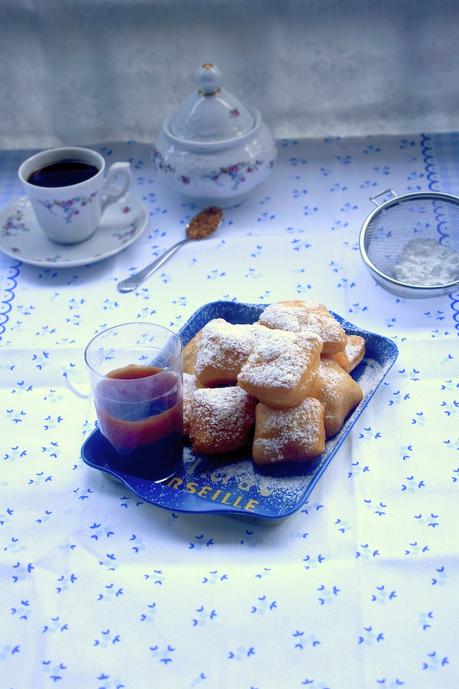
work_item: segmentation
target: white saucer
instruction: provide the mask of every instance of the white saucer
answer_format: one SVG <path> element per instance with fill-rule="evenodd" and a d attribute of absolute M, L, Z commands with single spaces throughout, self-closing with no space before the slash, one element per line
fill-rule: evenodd
<path fill-rule="evenodd" d="M 18 198 L 0 212 L 0 250 L 9 256 L 31 265 L 43 267 L 74 267 L 95 263 L 118 253 L 132 243 L 142 234 L 148 223 L 148 212 L 141 200 L 135 194 L 130 194 L 125 198 L 120 200 L 107 208 L 94 235 L 87 240 L 73 245 L 65 245 L 56 243 L 47 238 L 37 223 L 30 201 L 24 197 Z"/>

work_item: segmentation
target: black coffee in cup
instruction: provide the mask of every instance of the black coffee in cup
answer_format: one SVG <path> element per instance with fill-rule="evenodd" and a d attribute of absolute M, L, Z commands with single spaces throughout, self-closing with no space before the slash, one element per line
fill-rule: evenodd
<path fill-rule="evenodd" d="M 31 173 L 27 180 L 31 184 L 36 186 L 52 188 L 59 187 L 71 186 L 85 181 L 96 175 L 99 171 L 97 167 L 85 161 L 68 159 L 64 159 L 49 164 Z"/>

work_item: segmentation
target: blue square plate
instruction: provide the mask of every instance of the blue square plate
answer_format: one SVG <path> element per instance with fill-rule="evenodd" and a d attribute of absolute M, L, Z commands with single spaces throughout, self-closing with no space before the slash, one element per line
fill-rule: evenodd
<path fill-rule="evenodd" d="M 184 447 L 183 464 L 171 478 L 161 483 L 156 482 L 119 470 L 116 454 L 99 430 L 95 430 L 82 446 L 82 458 L 87 465 L 110 474 L 118 479 L 142 499 L 155 505 L 175 511 L 202 513 L 211 512 L 228 513 L 268 519 L 275 519 L 289 515 L 303 505 L 360 415 L 396 360 L 398 353 L 397 347 L 393 341 L 380 335 L 362 330 L 337 315 L 333 314 L 349 334 L 361 335 L 366 341 L 366 356 L 352 374 L 363 389 L 364 398 L 337 435 L 326 442 L 325 451 L 312 463 L 286 463 L 269 466 L 257 467 L 251 460 L 250 451 L 221 459 L 205 457 L 196 453 L 188 446 Z M 219 301 L 206 304 L 195 312 L 179 333 L 185 345 L 210 319 L 222 318 L 232 323 L 254 323 L 268 304 L 250 304 Z"/>

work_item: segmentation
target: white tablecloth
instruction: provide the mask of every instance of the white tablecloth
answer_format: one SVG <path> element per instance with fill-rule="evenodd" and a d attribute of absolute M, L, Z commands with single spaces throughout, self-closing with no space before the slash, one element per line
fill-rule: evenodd
<path fill-rule="evenodd" d="M 88 267 L 62 270 L 34 268 L 0 254 L 0 484 L 0 685 L 6 689 L 39 689 L 56 685 L 66 689 L 220 688 L 259 689 L 306 687 L 313 689 L 457 688 L 458 645 L 459 401 L 458 363 L 459 293 L 432 300 L 401 300 L 383 291 L 368 274 L 358 252 L 358 230 L 371 208 L 368 196 L 389 187 L 400 193 L 426 189 L 459 191 L 456 135 L 279 142 L 280 158 L 270 180 L 242 206 L 226 211 L 223 227 L 208 241 L 186 246 L 135 293 L 119 295 L 115 283 L 181 238 L 194 209 L 162 189 L 151 168 L 149 148 L 134 143 L 99 146 L 108 161 L 130 159 L 137 191 L 150 211 L 150 224 L 141 238 L 118 256 Z M 131 320 L 151 320 L 178 330 L 198 306 L 217 299 L 259 302 L 305 297 L 316 298 L 357 325 L 393 338 L 401 351 L 397 362 L 303 508 L 276 524 L 222 516 L 173 513 L 148 504 L 80 461 L 80 446 L 95 425 L 92 401 L 72 395 L 62 371 L 69 366 L 83 383 L 82 349 L 100 328 Z M 0 201 L 2 206 L 21 193 L 14 170 L 28 152 L 12 151 L 0 154 Z"/>

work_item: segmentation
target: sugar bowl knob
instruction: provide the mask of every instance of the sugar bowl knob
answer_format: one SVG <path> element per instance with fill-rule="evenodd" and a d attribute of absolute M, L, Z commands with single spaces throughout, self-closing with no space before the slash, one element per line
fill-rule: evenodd
<path fill-rule="evenodd" d="M 222 75 L 221 71 L 217 66 L 210 63 L 204 63 L 197 71 L 196 78 L 199 88 L 199 92 L 201 95 L 208 96 L 216 94 L 220 91 L 220 87 Z"/>

